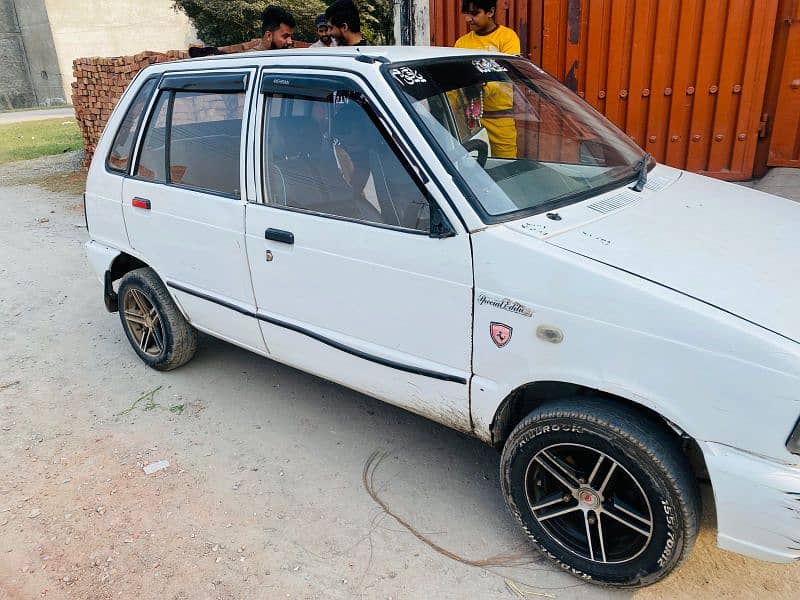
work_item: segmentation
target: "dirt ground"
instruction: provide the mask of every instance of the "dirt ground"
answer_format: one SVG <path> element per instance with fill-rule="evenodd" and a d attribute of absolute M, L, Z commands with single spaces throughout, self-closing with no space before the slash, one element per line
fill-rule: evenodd
<path fill-rule="evenodd" d="M 27 184 L 0 171 L 0 599 L 63 598 L 87 599 L 412 598 L 736 598 L 753 597 L 798 598 L 800 564 L 785 566 L 762 563 L 716 549 L 712 515 L 707 514 L 700 539 L 688 562 L 663 583 L 635 593 L 610 591 L 585 584 L 553 568 L 530 548 L 505 508 L 498 486 L 498 454 L 474 440 L 388 405 L 204 336 L 195 360 L 177 371 L 162 374 L 146 368 L 127 345 L 117 315 L 104 311 L 100 286 L 87 265 L 82 245 L 87 239 L 80 196 Z M 141 468 L 161 459 L 170 462 L 167 468 L 147 476 Z M 369 491 L 418 533 L 417 537 L 376 503 Z M 445 555 L 426 539 L 457 556 Z"/>

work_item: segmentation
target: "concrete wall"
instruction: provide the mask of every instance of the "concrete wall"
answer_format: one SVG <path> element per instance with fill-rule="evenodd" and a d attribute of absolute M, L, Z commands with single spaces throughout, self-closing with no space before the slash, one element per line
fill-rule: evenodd
<path fill-rule="evenodd" d="M 63 81 L 50 29 L 47 12 L 44 0 L 15 0 L 14 5 L 22 34 L 30 78 L 36 98 L 36 104 L 40 105 L 63 104 L 69 96 L 68 83 Z"/>
<path fill-rule="evenodd" d="M 135 54 L 144 50 L 161 51 L 187 48 L 189 43 L 197 41 L 195 31 L 184 14 L 174 12 L 171 0 L 42 0 L 46 5 L 54 42 L 63 79 L 63 93 L 69 98 L 72 75 L 72 62 L 75 58 L 97 56 L 108 57 Z"/>
<path fill-rule="evenodd" d="M 35 98 L 25 57 L 24 46 L 21 33 L 14 8 L 13 0 L 0 0 L 0 109 L 6 109 L 30 106 L 35 104 Z"/>

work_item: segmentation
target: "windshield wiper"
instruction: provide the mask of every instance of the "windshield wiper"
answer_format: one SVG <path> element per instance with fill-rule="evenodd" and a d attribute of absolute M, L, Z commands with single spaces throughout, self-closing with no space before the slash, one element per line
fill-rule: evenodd
<path fill-rule="evenodd" d="M 648 152 L 639 160 L 633 165 L 634 171 L 637 175 L 637 181 L 631 189 L 637 192 L 641 192 L 644 188 L 647 182 L 648 168 L 649 164 L 652 159 L 652 155 Z"/>

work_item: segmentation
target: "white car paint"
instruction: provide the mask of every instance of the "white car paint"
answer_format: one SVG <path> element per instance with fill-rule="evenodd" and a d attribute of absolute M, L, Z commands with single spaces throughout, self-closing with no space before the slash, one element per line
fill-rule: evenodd
<path fill-rule="evenodd" d="M 800 558 L 800 459 L 784 446 L 800 412 L 800 327 L 797 315 L 800 287 L 790 267 L 799 257 L 800 206 L 784 200 L 662 166 L 653 169 L 647 189 L 639 195 L 622 188 L 559 210 L 559 222 L 542 215 L 488 226 L 481 221 L 379 71 L 380 63 L 354 60 L 362 50 L 342 48 L 318 53 L 307 50 L 249 54 L 154 65 L 145 74 L 192 70 L 324 67 L 359 82 L 391 133 L 427 180 L 425 185 L 456 231 L 454 238 L 436 239 L 279 210 L 261 204 L 259 123 L 262 108 L 252 85 L 242 158 L 243 200 L 220 202 L 189 191 L 159 190 L 107 171 L 103 162 L 131 95 L 126 92 L 98 146 L 86 183 L 90 262 L 101 280 L 116 256 L 124 252 L 152 265 L 162 278 L 182 286 L 169 289 L 193 325 L 229 341 L 409 409 L 489 441 L 499 407 L 512 391 L 534 381 L 558 381 L 598 389 L 650 408 L 697 441 L 707 465 L 715 495 L 720 546 L 762 559 L 783 562 Z M 370 48 L 364 52 L 390 62 L 470 53 L 442 48 Z M 291 248 L 264 240 L 265 227 L 292 229 L 299 238 Z M 145 217 L 129 207 L 130 195 L 149 194 L 160 206 Z M 492 321 L 513 327 L 509 342 L 499 348 L 489 337 Z M 443 374 L 453 380 L 438 379 L 392 367 L 392 362 Z M 563 335 L 559 344 L 548 341 L 541 328 Z M 203 299 L 203 295 L 224 300 L 231 309 Z M 380 358 L 383 363 L 362 359 L 358 352 Z M 195 203 L 182 209 L 179 198 Z M 267 249 L 277 258 L 263 261 Z"/>

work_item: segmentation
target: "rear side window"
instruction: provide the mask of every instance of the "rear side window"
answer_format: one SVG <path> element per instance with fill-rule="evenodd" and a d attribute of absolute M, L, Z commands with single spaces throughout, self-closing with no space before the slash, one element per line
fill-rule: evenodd
<path fill-rule="evenodd" d="M 145 133 L 135 174 L 137 177 L 155 182 L 166 183 L 166 153 L 165 149 L 167 113 L 170 100 L 170 93 L 162 93 L 159 98 L 154 108 Z"/>
<path fill-rule="evenodd" d="M 134 145 L 145 111 L 157 82 L 157 78 L 151 78 L 144 83 L 137 93 L 126 114 L 115 136 L 107 161 L 107 167 L 111 170 L 126 174 L 129 169 Z"/>
<path fill-rule="evenodd" d="M 240 198 L 240 148 L 245 96 L 244 92 L 201 92 L 165 90 L 161 93 L 148 123 L 136 172 L 137 177 L 153 181 L 192 188 L 236 198 Z"/>
<path fill-rule="evenodd" d="M 171 183 L 220 193 L 238 198 L 240 194 L 240 149 L 245 93 L 211 93 L 175 92 L 170 133 L 169 156 L 169 174 Z"/>

